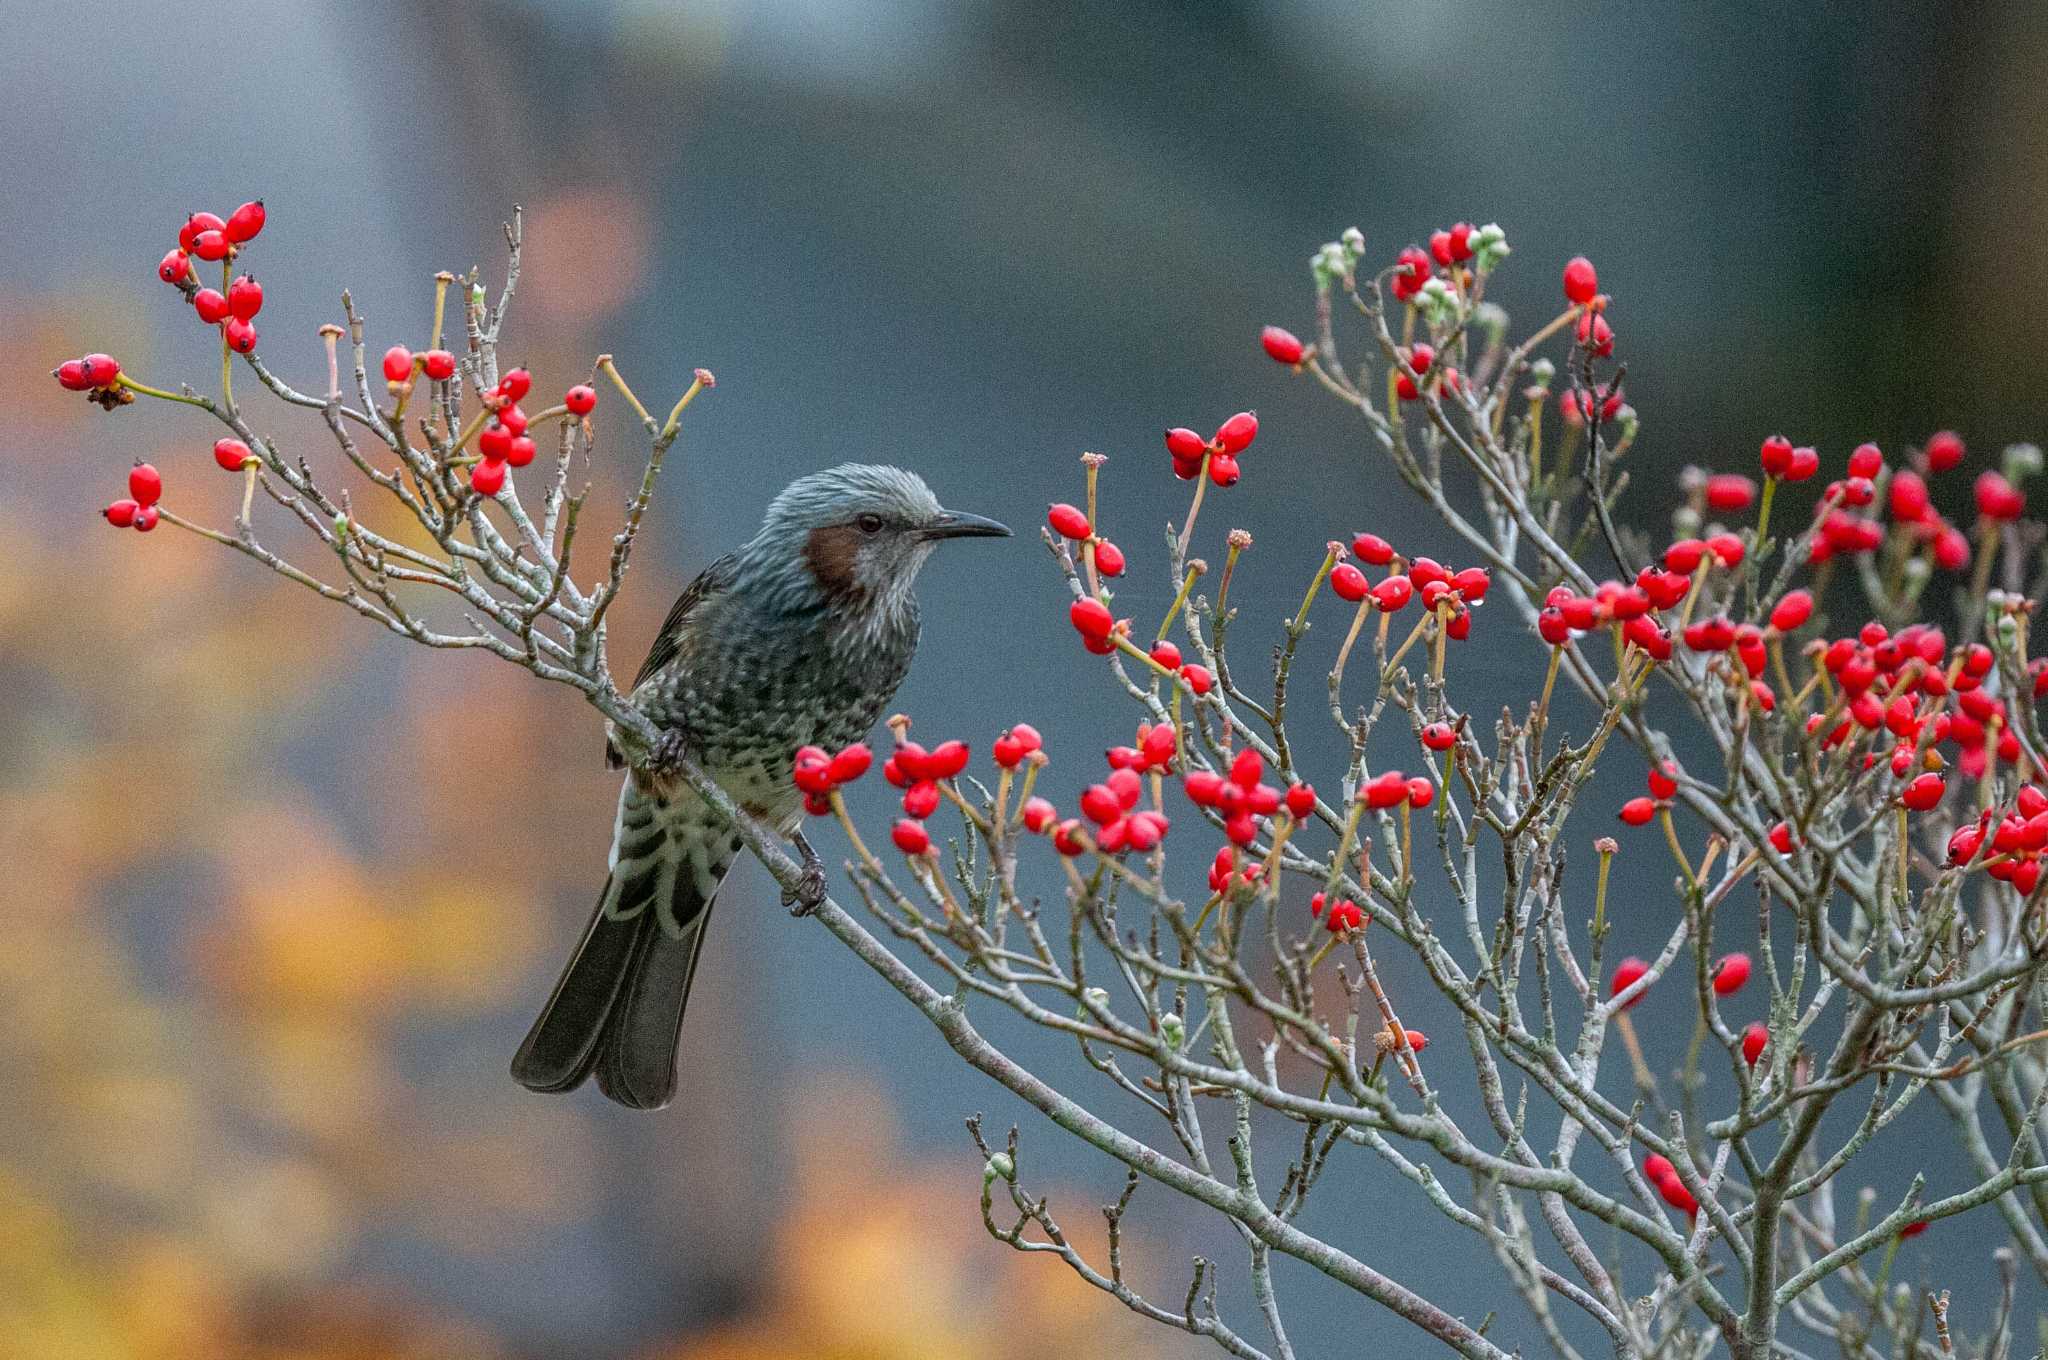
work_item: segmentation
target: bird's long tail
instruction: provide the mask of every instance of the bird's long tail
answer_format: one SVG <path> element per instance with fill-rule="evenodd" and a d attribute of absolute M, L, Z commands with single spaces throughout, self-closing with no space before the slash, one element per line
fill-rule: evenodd
<path fill-rule="evenodd" d="M 687 811 L 645 792 L 629 779 L 619 805 L 609 876 L 596 909 L 549 1000 L 512 1061 L 512 1075 L 523 1085 L 540 1092 L 570 1091 L 594 1073 L 605 1096 L 629 1108 L 654 1109 L 667 1105 L 674 1094 L 681 1021 L 715 895 L 731 863 L 726 831 L 710 825 L 700 805 Z"/>

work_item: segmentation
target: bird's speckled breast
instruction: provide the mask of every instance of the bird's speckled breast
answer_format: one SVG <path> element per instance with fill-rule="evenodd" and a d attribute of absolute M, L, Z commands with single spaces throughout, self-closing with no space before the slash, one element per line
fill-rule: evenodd
<path fill-rule="evenodd" d="M 868 736 L 904 678 L 916 649 L 919 627 L 914 602 L 883 615 L 822 610 L 764 620 L 737 591 L 692 620 L 688 639 L 675 658 L 646 680 L 635 696 L 662 725 L 682 728 L 698 761 L 744 806 L 787 833 L 800 819 L 800 797 L 791 780 L 791 761 L 796 748 L 812 743 L 832 751 Z"/>

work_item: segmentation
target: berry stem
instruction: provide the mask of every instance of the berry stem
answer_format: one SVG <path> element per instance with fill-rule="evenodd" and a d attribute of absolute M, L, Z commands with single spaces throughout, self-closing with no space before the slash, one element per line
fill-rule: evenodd
<path fill-rule="evenodd" d="M 1600 848 L 1595 909 L 1590 929 L 1591 936 L 1596 946 L 1606 933 L 1605 912 L 1609 878 L 1615 850 L 1604 847 Z"/>
<path fill-rule="evenodd" d="M 673 440 L 679 428 L 680 419 L 685 409 L 707 385 L 703 370 L 699 370 L 688 389 L 684 392 L 672 409 L 658 436 L 664 443 Z"/>
<path fill-rule="evenodd" d="M 1563 647 L 1552 647 L 1544 683 L 1532 724 L 1532 734 L 1536 743 L 1536 754 L 1540 760 L 1543 733 L 1547 725 L 1547 710 L 1553 694 L 1555 681 L 1560 669 Z"/>
<path fill-rule="evenodd" d="M 236 411 L 232 393 L 232 367 L 233 351 L 224 328 L 221 337 L 221 372 L 222 406 L 231 415 Z M 222 262 L 222 293 L 226 294 L 231 282 L 231 267 L 228 259 L 224 258 Z"/>
<path fill-rule="evenodd" d="M 206 398 L 167 391 L 138 382 L 124 373 L 116 376 L 114 384 L 141 395 L 194 406 L 212 412 L 216 407 Z"/>
<path fill-rule="evenodd" d="M 636 413 L 650 432 L 657 432 L 657 427 L 653 418 L 618 370 L 610 353 L 598 356 L 597 366 L 609 379 Z M 693 387 L 692 393 L 686 394 L 685 401 L 695 392 Z M 677 409 L 680 414 L 680 403 Z"/>
<path fill-rule="evenodd" d="M 1290 633 L 1299 634 L 1305 624 L 1309 609 L 1337 560 L 1338 548 L 1333 542 L 1328 548 L 1324 559 L 1312 578 L 1289 629 Z"/>
<path fill-rule="evenodd" d="M 435 274 L 435 295 L 430 345 L 429 350 L 440 350 L 444 326 L 445 306 L 448 289 L 455 277 L 445 270 Z"/>
<path fill-rule="evenodd" d="M 260 471 L 260 464 L 252 459 L 245 463 L 245 478 L 240 512 L 237 521 L 238 529 L 245 534 L 251 530 L 253 500 Z"/>
<path fill-rule="evenodd" d="M 1186 602 L 1194 582 L 1200 573 L 1190 566 L 1185 572 L 1180 587 L 1159 627 L 1155 641 L 1165 640 L 1173 622 Z"/>
<path fill-rule="evenodd" d="M 878 877 L 883 873 L 882 866 L 865 844 L 846 807 L 838 788 L 833 788 L 828 795 L 832 809 L 845 832 L 857 857 L 868 872 Z"/>
<path fill-rule="evenodd" d="M 1681 846 L 1669 806 L 1659 808 L 1659 819 L 1670 850 L 1693 890 L 1697 893 L 1701 887 L 1699 879 Z"/>
<path fill-rule="evenodd" d="M 1193 494 L 1187 519 L 1178 540 L 1177 556 L 1184 562 L 1209 480 L 1209 471 L 1212 454 L 1205 452 L 1196 478 L 1196 488 Z"/>
<path fill-rule="evenodd" d="M 1372 596 L 1368 595 L 1359 601 L 1353 619 L 1342 644 L 1331 672 L 1332 680 L 1340 682 L 1346 668 L 1349 654 L 1361 632 L 1365 618 L 1373 607 Z"/>

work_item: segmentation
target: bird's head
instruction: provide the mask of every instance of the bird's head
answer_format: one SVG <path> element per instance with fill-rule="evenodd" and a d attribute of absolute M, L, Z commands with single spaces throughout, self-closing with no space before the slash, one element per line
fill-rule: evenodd
<path fill-rule="evenodd" d="M 909 599 L 916 577 L 934 547 L 948 538 L 1009 535 L 1011 531 L 997 521 L 945 509 L 919 475 L 886 465 L 846 464 L 801 477 L 774 498 L 752 547 L 781 559 L 792 585 L 808 588 L 833 606 L 862 612 L 895 608 Z"/>

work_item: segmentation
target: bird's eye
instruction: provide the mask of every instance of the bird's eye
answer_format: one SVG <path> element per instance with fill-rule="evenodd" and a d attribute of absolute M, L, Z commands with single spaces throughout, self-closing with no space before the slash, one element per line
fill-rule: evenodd
<path fill-rule="evenodd" d="M 872 535 L 880 532 L 883 526 L 883 520 L 880 515 L 872 513 L 866 513 L 859 516 L 856 522 L 859 529 L 864 533 Z"/>

